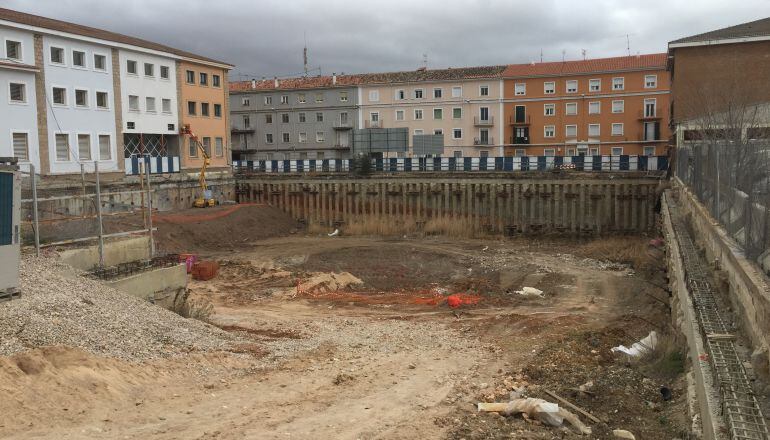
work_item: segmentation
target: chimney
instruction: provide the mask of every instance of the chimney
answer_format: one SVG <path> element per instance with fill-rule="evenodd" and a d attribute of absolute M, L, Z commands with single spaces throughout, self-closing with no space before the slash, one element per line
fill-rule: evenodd
<path fill-rule="evenodd" d="M 254 89 L 256 88 L 256 79 L 252 78 L 251 83 L 251 88 Z"/>
<path fill-rule="evenodd" d="M 335 85 L 336 85 L 337 81 L 337 77 L 336 73 L 333 73 L 332 76 L 332 84 Z"/>
<path fill-rule="evenodd" d="M 278 76 L 274 77 L 274 87 L 277 88 L 279 87 L 280 83 L 279 84 L 279 79 L 276 77 Z"/>

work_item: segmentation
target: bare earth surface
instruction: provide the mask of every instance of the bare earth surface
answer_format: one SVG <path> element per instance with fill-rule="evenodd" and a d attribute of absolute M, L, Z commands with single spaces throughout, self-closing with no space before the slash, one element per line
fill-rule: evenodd
<path fill-rule="evenodd" d="M 580 418 L 594 430 L 591 438 L 611 438 L 612 429 L 628 429 L 639 439 L 680 438 L 685 408 L 682 374 L 653 371 L 609 352 L 612 346 L 633 343 L 653 330 L 665 333 L 670 320 L 660 267 L 637 272 L 623 265 L 585 258 L 585 244 L 515 240 L 390 239 L 293 235 L 259 240 L 235 250 L 210 250 L 223 267 L 215 280 L 191 282 L 192 297 L 213 303 L 212 323 L 228 332 L 195 326 L 195 331 L 222 342 L 202 346 L 150 344 L 141 359 L 119 358 L 87 346 L 42 347 L 32 342 L 14 356 L 0 357 L 0 414 L 0 438 L 17 439 L 468 439 L 509 438 L 542 439 L 580 437 L 564 428 L 552 428 L 522 418 L 476 413 L 475 404 L 481 401 L 507 401 L 510 390 L 524 385 L 527 395 L 553 401 L 544 390 L 553 391 L 597 416 L 602 424 Z M 457 293 L 478 302 L 452 309 L 445 302 L 446 295 Z M 514 292 L 525 285 L 542 289 L 545 298 L 524 297 Z M 672 388 L 674 400 L 662 402 L 659 386 Z M 573 390 L 592 380 L 589 394 Z"/>

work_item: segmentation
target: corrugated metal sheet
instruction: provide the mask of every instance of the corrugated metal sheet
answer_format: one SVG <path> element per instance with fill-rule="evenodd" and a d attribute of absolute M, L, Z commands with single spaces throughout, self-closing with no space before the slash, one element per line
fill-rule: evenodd
<path fill-rule="evenodd" d="M 354 130 L 352 150 L 355 155 L 362 154 L 390 152 L 408 152 L 408 128 L 384 128 L 382 129 L 362 129 Z"/>
<path fill-rule="evenodd" d="M 439 155 L 443 154 L 444 150 L 444 138 L 443 134 L 434 134 L 432 135 L 413 135 L 413 155 L 416 156 Z"/>

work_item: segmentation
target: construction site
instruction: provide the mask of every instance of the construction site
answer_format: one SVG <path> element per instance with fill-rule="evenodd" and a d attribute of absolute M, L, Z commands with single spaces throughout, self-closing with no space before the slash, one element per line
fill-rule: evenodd
<path fill-rule="evenodd" d="M 18 288 L 0 304 L 0 384 L 2 413 L 15 415 L 0 421 L 1 438 L 207 439 L 276 438 L 396 439 L 409 438 L 481 439 L 526 438 L 765 438 L 768 396 L 766 351 L 754 349 L 766 336 L 764 306 L 748 293 L 733 293 L 747 282 L 730 275 L 729 258 L 715 247 L 720 237 L 688 189 L 655 173 L 593 173 L 574 171 L 532 172 L 517 174 L 372 175 L 364 178 L 341 174 L 291 175 L 237 174 L 204 182 L 146 180 L 99 183 L 86 179 L 77 191 L 21 185 L 21 256 Z"/>

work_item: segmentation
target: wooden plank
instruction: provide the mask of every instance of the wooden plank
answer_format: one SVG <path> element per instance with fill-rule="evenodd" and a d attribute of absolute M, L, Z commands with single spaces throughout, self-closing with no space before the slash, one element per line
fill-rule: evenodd
<path fill-rule="evenodd" d="M 560 402 L 565 406 L 578 412 L 596 423 L 602 423 L 601 420 L 591 414 L 585 410 L 575 405 L 551 391 L 546 389 L 542 390 L 547 394 Z"/>

